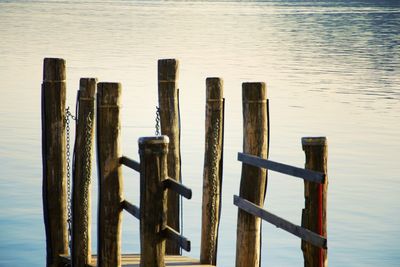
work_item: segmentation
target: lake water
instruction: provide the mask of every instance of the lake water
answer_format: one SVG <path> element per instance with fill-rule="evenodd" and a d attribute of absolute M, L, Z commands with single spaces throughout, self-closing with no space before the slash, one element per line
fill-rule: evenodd
<path fill-rule="evenodd" d="M 271 110 L 271 136 L 270 159 L 304 167 L 304 156 L 300 141 L 303 136 L 327 136 L 329 149 L 328 241 L 329 245 L 328 257 L 330 266 L 400 266 L 400 39 L 400 1 L 192 1 L 70 1 L 0 0 L 0 266 L 43 266 L 45 262 L 45 237 L 42 210 L 42 189 L 40 92 L 43 57 L 61 57 L 67 60 L 68 105 L 73 107 L 80 77 L 98 77 L 99 81 L 119 81 L 123 87 L 123 107 L 122 116 L 123 154 L 137 159 L 137 137 L 154 134 L 155 107 L 157 103 L 157 60 L 161 58 L 179 58 L 181 67 L 179 84 L 181 98 L 183 183 L 193 189 L 193 199 L 184 203 L 184 233 L 192 242 L 191 256 L 199 258 L 202 174 L 204 146 L 205 77 L 218 76 L 224 79 L 226 115 L 223 202 L 218 255 L 219 266 L 234 266 L 235 256 L 237 208 L 232 204 L 232 194 L 238 194 L 241 164 L 235 159 L 242 146 L 241 83 L 245 81 L 266 81 Z M 301 211 L 304 204 L 302 181 L 281 175 L 270 174 L 265 208 L 300 225 Z M 262 266 L 303 266 L 299 239 L 264 222 L 263 227 Z M 124 214 L 123 227 L 123 252 L 139 252 L 139 222 Z M 126 196 L 131 202 L 138 203 L 138 176 L 124 169 Z M 97 195 L 97 177 L 93 176 L 93 197 Z M 93 200 L 93 225 L 95 230 L 96 204 Z M 92 248 L 96 251 L 95 239 Z"/>

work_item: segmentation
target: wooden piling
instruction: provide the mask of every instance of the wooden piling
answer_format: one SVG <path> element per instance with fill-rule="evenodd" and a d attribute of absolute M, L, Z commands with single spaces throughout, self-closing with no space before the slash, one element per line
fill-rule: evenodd
<path fill-rule="evenodd" d="M 206 112 L 205 135 L 205 149 L 204 160 L 203 183 L 202 216 L 202 229 L 201 238 L 200 261 L 203 264 L 209 264 L 216 265 L 218 230 L 220 217 L 221 199 L 222 175 L 222 163 L 224 114 L 223 83 L 222 79 L 218 78 L 206 78 Z"/>
<path fill-rule="evenodd" d="M 65 67 L 66 63 L 64 59 L 54 58 L 45 58 L 43 69 L 42 98 L 42 149 L 43 181 L 42 186 L 44 219 L 46 236 L 46 241 L 47 257 L 46 262 L 47 266 L 59 266 L 59 254 L 68 254 L 67 214 L 66 209 L 66 168 L 65 129 L 66 75 Z"/>
<path fill-rule="evenodd" d="M 307 169 L 321 172 L 325 174 L 325 181 L 321 184 L 304 180 L 305 208 L 302 212 L 302 227 L 310 230 L 322 236 L 327 237 L 327 219 L 326 215 L 327 199 L 327 188 L 328 184 L 327 171 L 327 141 L 325 137 L 306 137 L 302 139 L 302 145 L 306 158 L 305 168 Z M 319 248 L 302 240 L 301 246 L 304 258 L 304 267 L 325 267 L 328 265 L 326 249 Z"/>
<path fill-rule="evenodd" d="M 121 126 L 120 117 L 121 87 L 120 83 L 99 83 L 97 95 L 97 156 L 98 160 L 99 194 L 98 225 L 98 266 L 109 266 L 111 267 L 120 266 L 121 262 L 121 226 L 122 212 L 121 203 L 123 200 L 123 188 L 122 169 L 120 165 L 121 150 L 120 145 Z"/>
<path fill-rule="evenodd" d="M 168 176 L 181 183 L 181 168 L 180 145 L 179 105 L 178 104 L 178 90 L 177 85 L 179 62 L 175 59 L 163 59 L 158 61 L 158 84 L 159 106 L 160 114 L 161 134 L 169 137 L 169 149 L 167 160 L 168 164 Z M 169 226 L 178 232 L 180 231 L 179 219 L 180 211 L 179 195 L 172 191 L 168 191 L 167 194 L 168 203 L 167 222 Z M 180 254 L 180 245 L 174 240 L 167 240 L 166 247 L 166 253 L 169 255 L 176 255 Z"/>
<path fill-rule="evenodd" d="M 167 194 L 162 182 L 167 176 L 167 158 L 169 139 L 167 136 L 161 136 L 157 137 L 144 137 L 139 139 L 139 149 L 141 169 L 140 176 L 140 228 L 141 254 L 140 267 L 165 267 L 165 239 L 161 232 L 166 228 Z"/>
<path fill-rule="evenodd" d="M 74 152 L 73 182 L 72 197 L 72 243 L 71 260 L 73 266 L 84 266 L 91 263 L 91 189 L 90 182 L 91 175 L 94 129 L 94 104 L 97 78 L 82 78 L 80 81 L 80 88 L 78 92 L 77 115 L 76 134 Z"/>
<path fill-rule="evenodd" d="M 242 87 L 243 109 L 243 152 L 247 154 L 258 156 L 263 158 L 267 158 L 268 135 L 268 123 L 266 93 L 265 83 L 243 83 Z M 260 263 L 260 241 L 261 237 L 260 226 L 260 218 L 254 216 L 240 209 L 238 211 L 237 234 L 236 261 L 236 267 L 259 267 Z M 240 197 L 262 207 L 264 203 L 267 182 L 266 175 L 266 170 L 258 167 L 242 164 L 242 170 L 240 188 Z"/>

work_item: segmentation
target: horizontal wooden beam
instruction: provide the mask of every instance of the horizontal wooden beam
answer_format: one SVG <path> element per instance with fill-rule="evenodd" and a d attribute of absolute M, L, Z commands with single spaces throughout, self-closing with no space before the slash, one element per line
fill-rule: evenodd
<path fill-rule="evenodd" d="M 60 254 L 59 256 L 59 260 L 60 266 L 70 266 L 71 264 L 71 256 L 67 254 Z M 89 263 L 91 264 L 86 264 L 83 266 L 88 267 L 94 267 L 98 266 L 94 263 Z"/>
<path fill-rule="evenodd" d="M 320 248 L 327 249 L 327 240 L 326 238 L 300 226 L 294 224 L 267 211 L 249 201 L 238 196 L 234 194 L 234 205 L 238 206 L 241 209 L 270 223 L 277 227 L 282 229 Z"/>
<path fill-rule="evenodd" d="M 181 235 L 176 231 L 170 227 L 168 226 L 167 226 L 162 230 L 161 234 L 164 238 L 173 240 L 178 243 L 181 248 L 188 252 L 190 252 L 191 248 L 191 242 L 185 237 Z"/>
<path fill-rule="evenodd" d="M 136 206 L 132 204 L 126 200 L 123 200 L 121 204 L 122 208 L 139 220 L 140 220 L 140 209 Z"/>
<path fill-rule="evenodd" d="M 138 172 L 140 172 L 140 163 L 127 157 L 123 156 L 120 159 L 120 163 Z"/>
<path fill-rule="evenodd" d="M 265 159 L 255 156 L 242 153 L 238 153 L 238 160 L 246 164 L 266 169 L 277 172 L 304 179 L 304 180 L 319 183 L 324 183 L 325 179 L 325 174 L 321 172 L 314 171 L 296 167 L 280 163 Z"/>
<path fill-rule="evenodd" d="M 165 189 L 167 188 L 172 190 L 181 195 L 187 199 L 191 199 L 192 197 L 192 190 L 186 187 L 180 183 L 171 178 L 165 178 L 167 179 L 163 180 L 163 184 Z"/>

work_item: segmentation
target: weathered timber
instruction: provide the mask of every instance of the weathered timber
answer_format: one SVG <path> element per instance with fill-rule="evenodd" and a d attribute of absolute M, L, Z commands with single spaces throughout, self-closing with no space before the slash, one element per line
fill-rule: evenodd
<path fill-rule="evenodd" d="M 328 179 L 327 176 L 327 141 L 325 137 L 306 137 L 302 139 L 302 145 L 306 158 L 305 168 L 316 171 L 321 172 L 325 174 L 325 180 L 323 184 L 319 184 L 306 181 L 304 182 L 305 206 L 302 213 L 302 226 L 326 238 L 327 236 L 327 220 L 326 216 L 327 196 Z M 328 265 L 327 256 L 327 249 L 324 250 L 306 242 L 302 241 L 301 248 L 302 246 L 305 267 L 325 267 Z"/>
<path fill-rule="evenodd" d="M 203 264 L 211 264 L 216 265 L 217 257 L 217 249 L 218 231 L 220 218 L 221 202 L 222 175 L 223 145 L 224 111 L 223 86 L 223 80 L 219 78 L 206 78 L 206 93 L 205 150 L 204 157 L 203 180 L 202 213 L 202 231 L 201 238 L 200 261 Z"/>
<path fill-rule="evenodd" d="M 254 166 L 277 172 L 304 179 L 304 180 L 319 183 L 324 183 L 325 178 L 325 174 L 320 172 L 309 170 L 288 165 L 273 161 L 242 153 L 238 153 L 238 160 L 244 163 Z"/>
<path fill-rule="evenodd" d="M 68 253 L 67 215 L 66 208 L 66 166 L 65 121 L 66 83 L 65 60 L 56 58 L 45 58 L 43 68 L 42 99 L 42 153 L 43 175 L 42 187 L 43 201 L 43 209 L 46 238 L 46 247 L 47 253 L 46 266 L 59 266 L 59 255 Z"/>
<path fill-rule="evenodd" d="M 91 263 L 91 189 L 91 177 L 92 157 L 94 137 L 94 124 L 95 104 L 94 106 L 97 78 L 82 78 L 80 81 L 80 87 L 78 94 L 76 132 L 74 151 L 73 179 L 72 198 L 72 246 L 71 257 L 73 266 L 83 266 Z"/>
<path fill-rule="evenodd" d="M 168 176 L 181 183 L 181 169 L 180 146 L 180 136 L 179 113 L 178 92 L 177 83 L 179 62 L 175 59 L 163 59 L 158 61 L 158 88 L 161 134 L 169 137 L 168 168 Z M 179 231 L 180 227 L 179 223 L 180 219 L 179 214 L 180 210 L 179 195 L 172 191 L 167 191 L 168 204 L 167 221 L 168 225 Z M 166 249 L 166 253 L 170 255 L 176 255 L 180 254 L 180 249 L 179 244 L 173 240 L 167 240 Z"/>
<path fill-rule="evenodd" d="M 136 206 L 132 204 L 126 200 L 124 200 L 121 205 L 123 206 L 121 207 L 129 213 L 136 218 L 140 220 L 140 209 Z"/>
<path fill-rule="evenodd" d="M 139 163 L 136 161 L 124 156 L 123 155 L 120 159 L 120 163 L 138 172 L 140 172 L 140 163 Z"/>
<path fill-rule="evenodd" d="M 243 83 L 242 89 L 243 111 L 243 152 L 247 154 L 254 155 L 263 158 L 267 158 L 268 129 L 266 99 L 266 89 L 264 83 Z M 259 267 L 260 263 L 260 243 L 261 235 L 260 228 L 261 220 L 258 218 L 240 209 L 239 208 L 238 213 L 236 255 L 236 267 Z M 242 164 L 242 170 L 240 188 L 240 197 L 249 201 L 259 206 L 263 206 L 267 182 L 265 169 L 246 164 Z"/>
<path fill-rule="evenodd" d="M 278 216 L 273 214 L 250 202 L 235 195 L 234 196 L 234 204 L 243 210 L 268 222 L 306 241 L 318 247 L 323 248 L 327 248 L 327 242 L 326 238 L 319 235 L 311 231 L 300 226 L 294 224 Z"/>
<path fill-rule="evenodd" d="M 161 136 L 157 137 L 144 137 L 139 139 L 139 149 L 141 169 L 140 176 L 140 223 L 141 267 L 164 267 L 165 263 L 164 259 L 165 255 L 165 240 L 161 233 L 166 226 L 166 210 L 167 212 L 166 192 L 162 183 L 163 179 L 167 176 L 167 158 L 169 138 L 166 136 Z"/>
<path fill-rule="evenodd" d="M 98 266 L 104 267 L 109 266 L 115 267 L 121 265 L 121 224 L 122 212 L 121 203 L 123 199 L 123 184 L 122 169 L 119 160 L 121 156 L 120 140 L 121 128 L 120 118 L 121 86 L 119 83 L 99 83 L 97 95 L 97 148 L 99 187 L 98 230 Z"/>
<path fill-rule="evenodd" d="M 174 191 L 187 199 L 191 199 L 192 195 L 192 190 L 183 185 L 168 177 L 169 178 L 167 178 L 163 180 L 163 184 L 165 189 L 170 189 Z"/>
<path fill-rule="evenodd" d="M 189 252 L 190 252 L 191 248 L 191 242 L 185 237 L 181 235 L 176 231 L 170 227 L 169 226 L 165 226 L 161 233 L 164 238 L 169 239 L 175 240 L 180 246 L 180 247 Z"/>

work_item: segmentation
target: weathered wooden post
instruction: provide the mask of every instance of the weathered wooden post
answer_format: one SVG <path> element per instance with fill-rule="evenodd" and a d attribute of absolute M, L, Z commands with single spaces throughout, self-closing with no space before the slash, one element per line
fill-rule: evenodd
<path fill-rule="evenodd" d="M 43 175 L 43 208 L 46 237 L 47 260 L 46 261 L 47 266 L 59 266 L 59 254 L 68 254 L 67 214 L 66 211 L 66 173 L 65 120 L 66 83 L 65 60 L 57 58 L 45 58 L 44 62 L 42 92 L 42 153 Z"/>
<path fill-rule="evenodd" d="M 139 139 L 140 169 L 140 229 L 141 251 L 141 256 L 140 267 L 164 267 L 165 263 L 164 259 L 165 253 L 165 239 L 161 232 L 166 227 L 167 194 L 162 181 L 167 178 L 167 158 L 169 139 L 167 136 L 159 136 L 157 137 L 144 137 Z"/>
<path fill-rule="evenodd" d="M 90 188 L 91 178 L 94 126 L 94 104 L 97 78 L 82 78 L 80 81 L 80 88 L 78 92 L 77 104 L 78 108 L 76 131 L 76 135 L 74 151 L 73 184 L 72 197 L 72 247 L 71 256 L 72 266 L 84 266 L 91 263 L 91 222 L 91 212 L 90 207 L 91 199 Z"/>
<path fill-rule="evenodd" d="M 203 264 L 209 264 L 216 265 L 218 231 L 220 216 L 221 198 L 222 176 L 223 135 L 224 117 L 223 81 L 219 78 L 206 78 L 206 110 L 205 139 L 205 150 L 204 161 L 203 184 L 202 217 L 202 232 L 201 239 L 200 262 Z"/>
<path fill-rule="evenodd" d="M 120 142 L 121 126 L 120 119 L 121 85 L 118 83 L 98 83 L 97 104 L 97 149 L 99 184 L 98 234 L 98 265 L 103 267 L 108 266 L 113 267 L 121 265 L 121 226 L 122 212 L 121 203 L 123 199 L 123 187 L 122 170 L 119 160 L 121 156 Z"/>
<path fill-rule="evenodd" d="M 327 237 L 327 219 L 326 215 L 327 199 L 327 188 L 328 184 L 327 171 L 327 141 L 325 137 L 306 137 L 302 139 L 302 146 L 306 156 L 305 168 L 308 169 L 321 172 L 325 174 L 325 182 L 322 184 L 306 181 L 304 182 L 305 188 L 305 208 L 302 213 L 302 226 L 322 236 Z M 304 259 L 304 267 L 325 267 L 328 265 L 327 256 L 327 250 L 315 246 L 304 241 L 302 241 L 302 248 Z"/>
<path fill-rule="evenodd" d="M 177 82 L 178 76 L 178 70 L 179 62 L 175 59 L 163 59 L 158 61 L 158 83 L 159 105 L 161 128 L 161 134 L 169 137 L 169 150 L 167 160 L 168 164 L 168 176 L 176 181 L 181 182 L 181 169 L 180 146 L 180 132 L 179 117 L 178 94 Z M 178 232 L 180 231 L 179 218 L 180 211 L 179 195 L 174 192 L 170 191 L 167 194 L 168 203 L 167 220 L 167 224 L 172 228 Z M 180 245 L 174 240 L 167 240 L 166 247 L 166 253 L 170 255 L 176 255 L 180 254 Z"/>
<path fill-rule="evenodd" d="M 243 112 L 243 152 L 247 154 L 253 155 L 267 159 L 268 132 L 266 90 L 264 83 L 243 83 L 242 88 Z M 261 235 L 260 231 L 261 219 L 254 216 L 240 209 L 238 211 L 237 233 L 236 264 L 237 267 L 259 267 L 260 261 L 260 239 Z M 257 205 L 263 207 L 267 183 L 266 174 L 266 170 L 261 168 L 243 164 L 242 169 L 240 189 L 240 197 L 252 202 Z"/>

